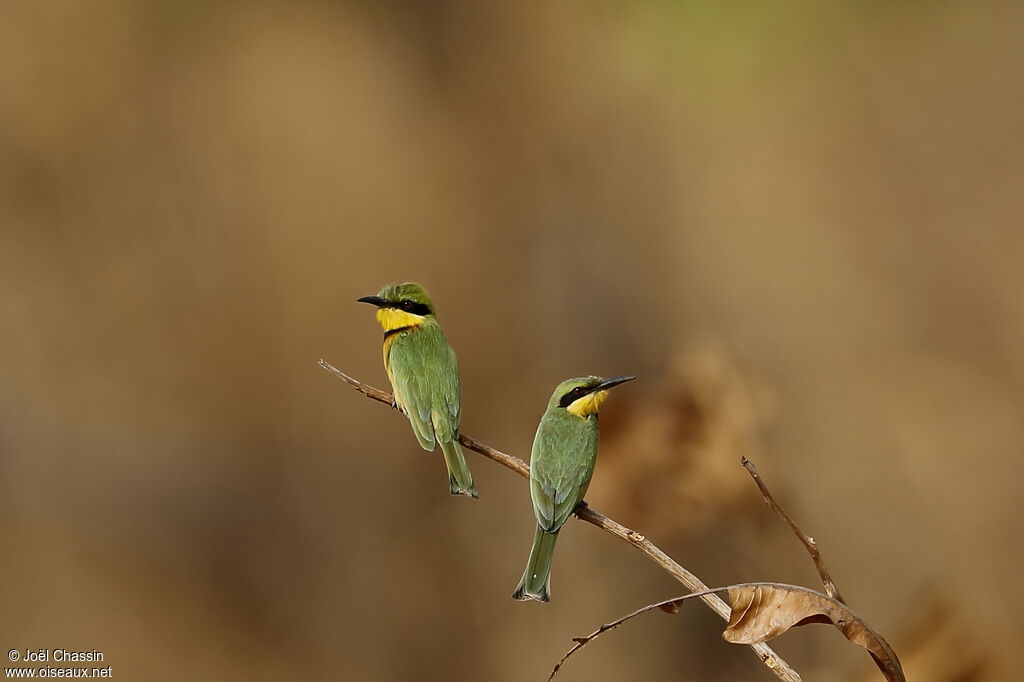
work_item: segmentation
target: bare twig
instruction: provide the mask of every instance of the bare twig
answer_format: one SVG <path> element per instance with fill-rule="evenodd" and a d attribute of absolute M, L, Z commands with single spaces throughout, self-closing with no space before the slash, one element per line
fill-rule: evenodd
<path fill-rule="evenodd" d="M 741 460 L 742 465 L 749 473 L 758 487 L 766 504 L 780 516 L 806 548 L 819 575 L 827 595 L 838 602 L 846 604 L 829 573 L 820 554 L 814 539 L 804 533 L 795 521 L 776 500 L 758 473 L 753 463 L 743 456 Z"/>
<path fill-rule="evenodd" d="M 559 671 L 564 663 L 574 654 L 588 644 L 597 637 L 610 630 L 614 629 L 639 615 L 657 608 L 673 613 L 678 609 L 682 602 L 690 598 L 700 598 L 722 591 L 728 590 L 729 586 L 721 588 L 711 588 L 697 592 L 693 592 L 681 597 L 677 597 L 644 606 L 614 621 L 601 625 L 598 629 L 586 636 L 573 638 L 574 646 L 563 655 L 553 668 L 548 678 L 548 682 L 552 680 Z"/>
<path fill-rule="evenodd" d="M 628 528 L 582 503 L 574 512 L 577 517 L 629 543 L 646 555 L 681 583 L 702 600 L 724 620 L 729 620 L 731 609 L 727 603 L 707 588 L 701 580 L 671 558 L 637 531 Z M 523 460 L 495 449 L 460 433 L 459 441 L 464 447 L 488 458 L 514 471 L 524 477 L 529 478 L 529 466 Z M 780 679 L 795 682 L 801 680 L 799 674 L 794 670 L 765 643 L 750 645 L 763 663 Z M 393 405 L 393 398 L 391 394 L 358 381 L 321 359 L 319 365 L 371 399 L 389 405 Z"/>
<path fill-rule="evenodd" d="M 647 605 L 609 623 L 601 625 L 598 629 L 586 636 L 573 638 L 574 644 L 563 656 L 553 668 L 548 678 L 550 682 L 569 658 L 599 636 L 644 613 L 658 609 L 674 615 L 686 600 L 720 592 L 757 588 L 811 595 L 827 606 L 829 601 L 838 610 L 839 618 L 833 613 L 810 610 L 805 618 L 794 617 L 792 623 L 781 626 L 781 632 L 773 632 L 780 625 L 777 613 L 769 613 L 764 623 L 767 627 L 759 635 L 770 638 L 804 622 L 821 622 L 808 617 L 820 615 L 836 627 L 851 641 L 867 649 L 888 680 L 897 680 L 905 682 L 905 677 L 896 654 L 888 643 L 861 618 L 841 602 L 811 589 L 782 583 L 761 581 L 735 584 L 722 587 L 711 588 Z M 726 633 L 730 632 L 730 628 L 737 626 L 757 608 L 748 602 L 739 608 L 741 617 L 727 627 Z M 852 622 L 858 629 L 853 633 L 849 627 Z M 738 641 L 727 637 L 728 641 Z M 778 606 L 773 604 L 772 610 Z"/>

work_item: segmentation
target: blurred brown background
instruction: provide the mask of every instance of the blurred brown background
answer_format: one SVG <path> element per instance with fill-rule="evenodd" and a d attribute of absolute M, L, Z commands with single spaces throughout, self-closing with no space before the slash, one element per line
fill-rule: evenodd
<path fill-rule="evenodd" d="M 763 505 L 737 461 L 747 454 L 820 546 L 845 596 L 901 653 L 911 680 L 1013 680 L 1004 664 L 1024 633 L 1019 621 L 1024 377 L 1023 249 L 1024 5 L 1013 3 L 413 2 L 369 3 L 7 2 L 0 5 L 0 563 L 0 648 L 100 648 L 118 679 L 542 680 L 573 637 L 646 603 L 680 593 L 680 586 L 636 552 L 589 526 L 571 521 L 558 549 L 550 606 L 510 601 L 528 551 L 533 522 L 524 481 L 473 455 L 481 503 L 448 497 L 440 458 L 420 452 L 401 416 L 367 401 L 315 366 L 320 356 L 377 386 L 386 386 L 373 312 L 353 301 L 392 280 L 417 279 L 429 287 L 462 365 L 465 432 L 525 458 L 546 399 L 558 379 L 586 373 L 640 375 L 605 405 L 603 448 L 589 502 L 649 536 L 712 585 L 754 579 L 818 584 L 803 550 Z M 655 613 L 595 643 L 566 666 L 562 680 L 774 679 L 747 650 L 720 641 L 721 621 L 695 605 L 672 617 Z M 832 630 L 813 625 L 776 642 L 806 680 L 879 680 L 867 656 Z"/>

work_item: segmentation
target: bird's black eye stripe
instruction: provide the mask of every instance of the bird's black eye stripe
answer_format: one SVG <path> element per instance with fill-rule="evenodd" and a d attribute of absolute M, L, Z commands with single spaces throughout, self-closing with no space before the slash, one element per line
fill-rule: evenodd
<path fill-rule="evenodd" d="M 562 396 L 559 402 L 559 407 L 567 407 L 576 400 L 592 391 L 592 389 L 582 386 L 577 386 Z"/>
<path fill-rule="evenodd" d="M 425 316 L 431 314 L 432 312 L 429 306 L 425 304 L 416 302 L 409 299 L 405 299 L 399 302 L 394 306 L 404 311 L 416 315 Z"/>

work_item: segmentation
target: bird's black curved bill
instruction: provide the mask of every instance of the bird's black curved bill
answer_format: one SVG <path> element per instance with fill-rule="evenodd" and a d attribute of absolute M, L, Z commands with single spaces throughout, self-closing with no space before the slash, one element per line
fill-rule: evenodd
<path fill-rule="evenodd" d="M 378 307 L 383 307 L 388 305 L 388 301 L 384 298 L 379 296 L 374 295 L 372 296 L 365 296 L 357 299 L 357 302 L 369 303 Z"/>
<path fill-rule="evenodd" d="M 610 378 L 601 382 L 594 390 L 605 390 L 637 378 L 634 376 L 621 376 L 619 377 Z"/>

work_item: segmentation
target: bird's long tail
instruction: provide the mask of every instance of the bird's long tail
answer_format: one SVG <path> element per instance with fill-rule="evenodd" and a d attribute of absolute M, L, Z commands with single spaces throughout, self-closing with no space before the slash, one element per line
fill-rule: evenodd
<path fill-rule="evenodd" d="M 547 533 L 538 526 L 527 565 L 518 587 L 512 596 L 517 600 L 534 600 L 544 602 L 549 602 L 550 578 L 550 573 L 555 545 L 559 532 Z"/>
<path fill-rule="evenodd" d="M 479 498 L 472 476 L 460 447 L 456 440 L 440 443 L 443 455 L 448 469 L 450 482 L 450 492 L 454 495 L 465 495 L 475 499 Z"/>

